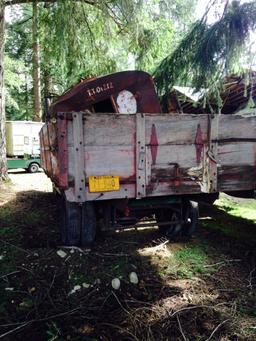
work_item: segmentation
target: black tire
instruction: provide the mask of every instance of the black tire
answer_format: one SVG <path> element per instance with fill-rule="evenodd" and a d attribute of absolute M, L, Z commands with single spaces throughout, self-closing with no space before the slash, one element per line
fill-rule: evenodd
<path fill-rule="evenodd" d="M 28 168 L 28 172 L 31 173 L 35 173 L 39 171 L 39 165 L 36 163 L 31 163 Z"/>
<path fill-rule="evenodd" d="M 88 202 L 86 203 L 79 204 L 75 202 L 70 202 L 66 200 L 63 195 L 61 202 L 61 214 L 62 218 L 61 225 L 61 237 L 63 245 L 72 246 L 90 246 L 94 242 L 96 234 L 96 220 L 94 207 L 93 203 Z"/>
<path fill-rule="evenodd" d="M 63 197 L 62 196 L 61 203 L 61 218 L 62 216 L 61 225 L 61 238 L 63 245 L 70 246 L 78 246 L 80 245 L 80 241 L 81 219 L 81 209 L 77 203 L 69 202 Z"/>
<path fill-rule="evenodd" d="M 198 203 L 193 201 L 187 201 L 184 206 L 184 221 L 185 219 L 186 223 L 184 223 L 182 228 L 181 235 L 187 237 L 191 237 L 192 235 L 195 231 L 198 225 L 199 210 L 198 209 Z"/>

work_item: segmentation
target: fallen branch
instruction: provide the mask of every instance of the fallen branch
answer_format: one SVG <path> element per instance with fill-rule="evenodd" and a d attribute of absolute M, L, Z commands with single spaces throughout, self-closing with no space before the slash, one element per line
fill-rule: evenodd
<path fill-rule="evenodd" d="M 10 276 L 14 274 L 20 273 L 20 271 L 14 271 L 12 272 L 11 272 L 7 274 L 0 276 L 0 279 Z"/>
<path fill-rule="evenodd" d="M 179 329 L 184 340 L 185 341 L 187 341 L 187 339 L 184 333 L 180 322 L 179 315 L 176 316 L 178 322 L 179 328 Z"/>
<path fill-rule="evenodd" d="M 24 323 L 21 325 L 13 329 L 8 331 L 8 332 L 5 333 L 0 335 L 0 339 L 2 339 L 7 336 L 25 327 L 26 326 L 31 323 L 30 321 L 26 323 Z"/>
<path fill-rule="evenodd" d="M 204 268 L 213 267 L 223 265 L 234 262 L 241 262 L 241 259 L 232 259 L 230 260 L 226 260 L 212 264 L 206 265 L 204 265 Z"/>
<path fill-rule="evenodd" d="M 222 326 L 228 321 L 230 320 L 228 319 L 226 320 L 225 320 L 215 327 L 215 328 L 209 337 L 209 338 L 206 339 L 206 341 L 209 341 L 214 335 L 218 329 Z"/>
<path fill-rule="evenodd" d="M 228 302 L 223 302 L 221 303 L 220 303 L 214 306 L 204 305 L 198 305 L 187 307 L 185 307 L 175 311 L 171 314 L 169 314 L 169 318 L 170 316 L 171 318 L 182 312 L 191 310 L 205 308 L 210 309 L 214 309 L 218 306 L 228 304 Z"/>
<path fill-rule="evenodd" d="M 32 253 L 22 248 L 7 241 L 0 239 L 0 242 L 4 244 L 6 244 L 19 250 L 29 255 L 33 254 Z"/>

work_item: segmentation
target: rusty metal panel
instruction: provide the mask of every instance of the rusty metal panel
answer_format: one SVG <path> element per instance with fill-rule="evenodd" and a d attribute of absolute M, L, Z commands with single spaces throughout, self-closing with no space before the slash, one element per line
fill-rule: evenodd
<path fill-rule="evenodd" d="M 160 113 L 161 111 L 160 103 L 155 90 L 152 78 L 149 74 L 141 71 L 125 71 L 106 76 L 92 79 L 84 80 L 76 85 L 59 98 L 49 109 L 52 116 L 54 116 L 59 112 L 78 112 L 88 110 L 94 112 L 116 112 L 125 113 L 125 107 L 128 113 L 142 112 L 146 113 Z M 114 105 L 107 111 L 100 111 L 93 107 L 98 103 L 103 103 L 109 99 L 110 102 L 114 101 Z M 105 102 L 106 106 L 109 106 L 109 103 Z"/>

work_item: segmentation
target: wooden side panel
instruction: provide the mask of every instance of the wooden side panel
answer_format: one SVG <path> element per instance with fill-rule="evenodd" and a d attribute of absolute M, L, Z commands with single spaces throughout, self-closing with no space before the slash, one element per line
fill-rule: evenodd
<path fill-rule="evenodd" d="M 121 181 L 135 181 L 135 162 L 134 147 L 132 146 L 93 146 L 85 146 L 84 151 L 85 163 L 86 165 L 85 169 L 86 177 L 93 176 L 111 175 L 115 176 L 120 176 Z M 74 169 L 74 148 L 70 146 L 68 147 L 69 163 L 69 174 L 72 178 L 75 174 Z"/>
<path fill-rule="evenodd" d="M 135 115 L 101 114 L 90 114 L 84 116 L 84 144 L 87 146 L 130 146 L 134 144 L 136 127 L 135 123 Z M 68 141 L 72 141 L 72 137 L 70 137 Z"/>
<path fill-rule="evenodd" d="M 218 172 L 218 177 L 219 191 L 229 191 L 242 190 L 253 189 L 255 185 L 256 181 L 256 142 L 235 142 L 229 143 L 221 143 L 218 148 L 219 162 L 220 166 Z"/>
<path fill-rule="evenodd" d="M 60 175 L 59 166 L 59 159 L 57 133 L 57 124 L 49 122 L 43 126 L 40 132 L 40 152 L 42 163 L 42 167 L 46 173 L 52 180 L 57 185 L 59 185 L 59 173 Z"/>
<path fill-rule="evenodd" d="M 224 140 L 228 142 L 228 140 L 233 139 L 237 140 L 238 141 L 242 139 L 254 139 L 256 142 L 256 118 L 252 116 L 253 117 L 249 117 L 237 115 L 220 115 L 219 122 L 219 140 Z"/>
<path fill-rule="evenodd" d="M 195 143 L 196 134 L 199 123 L 202 134 L 202 139 L 205 143 L 207 140 L 208 124 L 207 115 L 169 115 L 163 114 L 159 115 L 155 114 L 148 114 L 146 117 L 146 145 L 151 144 L 152 140 L 152 129 L 154 125 L 155 127 L 157 137 L 158 145 L 165 145 L 174 144 L 176 145 L 193 144 Z"/>
<path fill-rule="evenodd" d="M 145 138 L 143 142 L 145 146 L 145 165 L 142 170 L 144 178 L 145 190 L 141 196 L 156 196 L 178 194 L 189 194 L 216 191 L 229 191 L 253 189 L 256 183 L 256 117 L 244 117 L 233 115 L 220 116 L 214 120 L 208 115 L 180 115 L 144 114 L 145 122 L 139 126 L 138 115 L 96 114 L 87 114 L 77 113 L 83 115 L 82 136 L 83 152 L 80 159 L 85 159 L 80 174 L 85 180 L 85 194 L 86 200 L 100 200 L 118 198 L 131 198 L 138 197 L 137 186 L 140 163 L 140 157 L 137 146 L 139 136 Z M 87 188 L 88 176 L 114 175 L 120 177 L 120 190 L 106 193 L 89 193 Z M 69 187 L 74 188 L 76 174 L 75 157 L 74 135 L 77 128 L 73 131 L 74 123 L 70 117 L 67 122 L 67 152 Z M 52 172 L 59 167 L 61 155 L 63 155 L 62 146 L 58 144 L 57 168 L 53 166 L 54 152 L 51 151 Z M 57 139 L 48 127 L 49 133 L 52 137 L 48 142 L 42 139 L 48 149 L 47 144 L 52 146 Z M 49 169 L 48 158 L 43 157 L 47 169 Z"/>

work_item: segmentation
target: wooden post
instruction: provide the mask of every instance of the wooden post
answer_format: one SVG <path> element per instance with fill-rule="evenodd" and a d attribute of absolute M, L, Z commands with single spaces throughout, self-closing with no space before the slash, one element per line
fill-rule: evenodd
<path fill-rule="evenodd" d="M 146 156 L 145 135 L 145 115 L 137 112 L 136 117 L 136 195 L 137 199 L 145 197 L 146 193 Z"/>
<path fill-rule="evenodd" d="M 82 113 L 72 113 L 73 123 L 73 132 L 74 160 L 75 182 L 75 197 L 76 202 L 85 202 L 86 200 L 85 177 L 86 179 L 85 170 L 85 164 L 84 149 L 83 126 L 83 117 Z"/>

